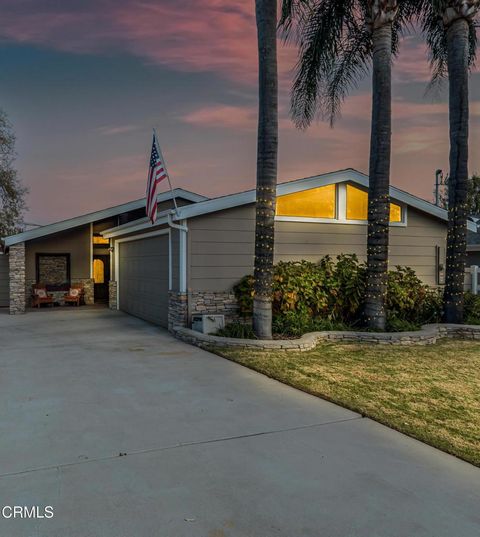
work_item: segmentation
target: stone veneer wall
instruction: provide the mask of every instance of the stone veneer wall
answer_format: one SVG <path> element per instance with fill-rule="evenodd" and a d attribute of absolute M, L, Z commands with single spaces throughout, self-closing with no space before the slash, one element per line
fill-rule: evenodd
<path fill-rule="evenodd" d="M 36 279 L 26 279 L 25 282 L 25 289 L 26 303 L 27 307 L 31 307 L 32 297 L 32 286 L 36 283 Z"/>
<path fill-rule="evenodd" d="M 117 303 L 117 282 L 115 281 L 109 281 L 109 308 L 115 310 L 116 310 L 118 306 Z"/>
<path fill-rule="evenodd" d="M 188 295 L 185 293 L 181 293 L 170 291 L 169 294 L 168 317 L 168 330 L 173 331 L 173 326 L 180 327 L 186 327 L 188 320 Z"/>
<path fill-rule="evenodd" d="M 74 284 L 83 284 L 84 292 L 84 300 L 86 305 L 90 305 L 94 304 L 94 280 L 91 278 L 72 278 L 71 283 Z"/>
<path fill-rule="evenodd" d="M 480 340 L 480 325 L 431 324 L 423 326 L 421 330 L 413 332 L 379 333 L 367 332 L 339 331 L 313 332 L 305 334 L 301 338 L 292 340 L 263 340 L 232 338 L 203 334 L 187 328 L 179 328 L 174 331 L 176 337 L 188 343 L 207 349 L 231 347 L 256 350 L 277 351 L 293 351 L 302 352 L 314 349 L 321 341 L 353 342 L 369 344 L 406 346 L 413 345 L 426 345 L 433 344 L 443 338 L 455 338 L 471 340 Z"/>
<path fill-rule="evenodd" d="M 195 291 L 190 293 L 189 298 L 191 314 L 224 314 L 226 323 L 234 321 L 239 319 L 238 305 L 234 293 L 230 292 Z"/>
<path fill-rule="evenodd" d="M 10 296 L 10 314 L 21 314 L 25 313 L 26 304 L 25 287 L 25 242 L 10 246 L 9 253 L 9 258 Z"/>
<path fill-rule="evenodd" d="M 48 284 L 61 286 L 68 281 L 68 255 L 52 255 L 40 254 L 38 260 L 38 266 L 39 282 L 48 282 Z"/>

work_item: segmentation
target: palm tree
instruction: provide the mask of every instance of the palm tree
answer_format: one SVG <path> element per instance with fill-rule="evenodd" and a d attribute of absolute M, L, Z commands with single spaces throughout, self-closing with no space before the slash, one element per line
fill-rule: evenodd
<path fill-rule="evenodd" d="M 283 0 L 281 24 L 285 31 L 287 40 L 292 36 L 299 44 L 299 61 L 292 91 L 292 114 L 295 122 L 301 129 L 309 126 L 318 111 L 333 123 L 346 96 L 367 73 L 372 63 L 372 117 L 369 174 L 370 182 L 368 202 L 367 263 L 367 289 L 364 312 L 367 325 L 372 329 L 383 330 L 386 324 L 385 299 L 387 283 L 390 205 L 389 191 L 391 147 L 391 63 L 398 50 L 399 36 L 402 30 L 419 11 L 421 0 Z"/>
<path fill-rule="evenodd" d="M 253 326 L 256 336 L 261 339 L 272 339 L 272 292 L 274 241 L 274 230 L 277 172 L 278 134 L 278 87 L 277 64 L 277 0 L 256 0 L 256 13 L 258 40 L 259 66 L 259 109 L 257 163 L 256 212 L 255 244 Z"/>
<path fill-rule="evenodd" d="M 469 211 L 468 192 L 469 188 L 468 167 L 469 103 L 469 94 L 468 85 L 469 71 L 475 59 L 477 40 L 476 36 L 475 17 L 480 8 L 480 0 L 426 0 L 423 28 L 430 49 L 433 71 L 432 84 L 447 76 L 449 81 L 450 165 L 448 196 L 448 215 L 446 282 L 444 297 L 444 317 L 446 322 L 457 323 L 463 322 L 464 277 L 466 261 L 467 218 Z"/>

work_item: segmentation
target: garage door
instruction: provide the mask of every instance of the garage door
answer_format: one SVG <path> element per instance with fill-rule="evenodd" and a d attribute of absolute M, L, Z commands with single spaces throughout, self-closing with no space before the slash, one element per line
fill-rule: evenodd
<path fill-rule="evenodd" d="M 7 255 L 0 254 L 0 307 L 5 307 L 9 306 L 9 264 Z"/>
<path fill-rule="evenodd" d="M 119 244 L 119 308 L 123 311 L 156 324 L 167 327 L 168 323 L 168 295 L 169 255 L 168 234 Z"/>

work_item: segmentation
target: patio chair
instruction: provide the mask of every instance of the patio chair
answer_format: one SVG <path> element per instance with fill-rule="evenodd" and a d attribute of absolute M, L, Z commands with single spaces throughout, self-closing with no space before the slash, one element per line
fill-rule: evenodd
<path fill-rule="evenodd" d="M 82 284 L 71 284 L 68 293 L 65 293 L 64 300 L 65 304 L 70 304 L 74 305 L 79 306 L 84 302 L 84 289 Z"/>
<path fill-rule="evenodd" d="M 54 302 L 54 298 L 52 294 L 47 293 L 45 284 L 33 284 L 32 287 L 32 307 L 40 308 L 41 304 L 47 304 L 53 306 Z"/>

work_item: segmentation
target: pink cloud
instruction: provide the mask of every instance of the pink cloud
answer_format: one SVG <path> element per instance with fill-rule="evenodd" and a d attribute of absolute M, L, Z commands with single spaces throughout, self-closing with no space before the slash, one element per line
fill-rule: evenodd
<path fill-rule="evenodd" d="M 393 74 L 395 82 L 400 83 L 423 82 L 427 85 L 431 77 L 431 72 L 429 66 L 428 53 L 426 44 L 417 37 L 408 36 L 401 41 L 400 48 L 400 52 L 398 57 L 395 62 L 393 70 Z"/>
<path fill-rule="evenodd" d="M 4 0 L 2 7 L 2 24 L 0 28 L 0 38 L 23 43 L 31 43 L 51 47 L 58 50 L 83 53 L 122 51 L 139 56 L 149 62 L 182 71 L 213 72 L 227 79 L 252 85 L 257 80 L 257 52 L 254 2 L 242 0 L 154 0 L 100 0 L 93 2 L 88 0 L 73 6 L 68 2 L 48 6 L 49 2 L 39 6 L 36 0 L 26 0 L 19 2 Z M 399 57 L 395 63 L 394 75 L 397 82 L 427 82 L 430 77 L 425 44 L 416 36 L 408 36 L 403 40 Z M 289 88 L 296 59 L 296 49 L 291 46 L 284 46 L 279 43 L 279 70 L 281 81 Z"/>
<path fill-rule="evenodd" d="M 140 126 L 132 124 L 133 125 L 117 125 L 103 126 L 96 129 L 99 133 L 106 136 L 110 136 L 129 133 L 129 132 L 133 132 L 138 130 Z"/>
<path fill-rule="evenodd" d="M 257 115 L 256 108 L 249 106 L 209 105 L 211 106 L 205 106 L 184 115 L 180 118 L 183 122 L 197 126 L 208 127 L 231 128 L 237 130 L 246 130 L 250 131 L 256 129 Z"/>
<path fill-rule="evenodd" d="M 87 2 L 83 6 L 73 9 L 67 6 L 41 10 L 33 0 L 28 0 L 19 8 L 16 3 L 8 1 L 2 12 L 2 25 L 0 29 L 0 38 L 23 43 L 31 43 L 50 47 L 58 50 L 81 53 L 104 52 L 119 49 L 143 58 L 148 62 L 167 66 L 176 70 L 194 72 L 214 72 L 230 80 L 251 84 L 257 80 L 257 53 L 254 3 L 241 0 L 186 0 L 182 2 L 147 0 L 125 0 L 121 2 L 105 0 L 93 5 Z M 289 76 L 295 57 L 295 50 L 279 46 L 280 71 L 282 76 Z"/>

